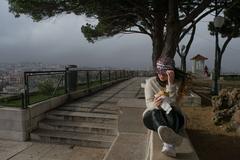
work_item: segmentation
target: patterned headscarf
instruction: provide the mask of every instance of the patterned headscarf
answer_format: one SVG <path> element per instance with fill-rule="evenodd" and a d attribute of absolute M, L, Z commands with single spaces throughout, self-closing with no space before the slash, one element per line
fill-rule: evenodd
<path fill-rule="evenodd" d="M 161 57 L 157 60 L 156 65 L 156 71 L 158 74 L 162 74 L 166 73 L 167 70 L 174 70 L 175 66 L 175 63 L 173 59 L 169 57 Z"/>

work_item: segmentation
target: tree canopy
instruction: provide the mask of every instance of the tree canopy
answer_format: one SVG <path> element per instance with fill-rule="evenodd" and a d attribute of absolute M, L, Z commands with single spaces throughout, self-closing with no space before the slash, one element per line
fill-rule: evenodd
<path fill-rule="evenodd" d="M 90 24 L 83 25 L 81 29 L 85 37 L 89 42 L 93 42 L 101 38 L 111 37 L 117 34 L 122 34 L 139 33 L 147 35 L 151 38 L 153 47 L 152 56 L 153 64 L 159 56 L 168 56 L 173 58 L 176 52 L 176 48 L 179 42 L 194 25 L 204 17 L 217 8 L 213 5 L 214 0 L 9 0 L 9 9 L 17 18 L 22 14 L 30 16 L 35 21 L 39 21 L 61 14 L 68 14 L 73 13 L 77 15 L 84 15 L 95 18 L 99 21 L 96 25 Z M 222 7 L 228 5 L 228 1 L 227 0 L 221 1 L 217 7 Z"/>
<path fill-rule="evenodd" d="M 215 58 L 215 72 L 218 78 L 220 77 L 221 69 L 221 65 L 222 57 L 230 41 L 234 38 L 240 37 L 240 0 L 233 0 L 231 4 L 229 6 L 222 10 L 217 11 L 216 14 L 217 15 L 223 15 L 224 17 L 224 23 L 222 27 L 220 28 L 215 28 L 214 26 L 214 22 L 210 22 L 208 26 L 209 32 L 210 30 L 210 35 L 216 36 L 217 40 L 216 48 L 217 52 L 217 54 Z M 222 38 L 226 38 L 225 39 L 221 48 L 219 45 L 218 42 L 218 34 L 216 34 L 216 32 L 220 33 Z"/>

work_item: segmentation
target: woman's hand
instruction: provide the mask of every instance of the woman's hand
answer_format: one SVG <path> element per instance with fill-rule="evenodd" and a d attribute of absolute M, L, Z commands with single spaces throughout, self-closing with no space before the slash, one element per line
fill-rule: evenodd
<path fill-rule="evenodd" d="M 166 73 L 168 77 L 168 85 L 173 84 L 174 84 L 175 74 L 173 70 L 167 70 Z"/>
<path fill-rule="evenodd" d="M 158 107 L 159 108 L 160 108 L 164 98 L 162 96 L 158 96 L 154 98 L 154 105 Z"/>

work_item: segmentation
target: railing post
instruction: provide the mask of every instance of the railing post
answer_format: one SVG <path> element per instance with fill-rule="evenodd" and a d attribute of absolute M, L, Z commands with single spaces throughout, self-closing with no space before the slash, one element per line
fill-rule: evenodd
<path fill-rule="evenodd" d="M 122 70 L 120 70 L 120 79 L 122 79 Z"/>
<path fill-rule="evenodd" d="M 109 75 L 108 79 L 109 77 L 109 83 L 111 80 L 111 71 L 109 69 L 108 73 Z"/>
<path fill-rule="evenodd" d="M 24 100 L 25 101 L 24 97 L 24 93 L 21 93 L 21 97 L 22 105 L 22 109 L 25 109 L 26 108 L 25 104 Z"/>
<path fill-rule="evenodd" d="M 102 71 L 100 69 L 99 73 L 100 77 L 100 84 L 102 88 Z"/>
<path fill-rule="evenodd" d="M 26 72 L 24 72 L 24 107 L 26 108 L 29 104 L 29 87 L 28 80 L 28 76 Z"/>
<path fill-rule="evenodd" d="M 68 74 L 69 68 L 67 66 L 65 69 L 65 74 L 64 72 L 65 76 L 65 93 L 67 94 L 69 90 L 68 87 L 69 89 L 68 84 Z"/>
<path fill-rule="evenodd" d="M 86 75 L 87 83 L 87 89 L 89 92 L 90 84 L 89 71 L 86 71 Z"/>

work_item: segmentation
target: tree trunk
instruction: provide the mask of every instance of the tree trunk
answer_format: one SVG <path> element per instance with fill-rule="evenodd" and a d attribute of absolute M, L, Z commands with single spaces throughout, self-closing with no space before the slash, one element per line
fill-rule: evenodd
<path fill-rule="evenodd" d="M 186 56 L 182 56 L 181 59 L 181 70 L 184 72 L 186 72 Z"/>
<path fill-rule="evenodd" d="M 166 41 L 165 41 L 163 50 L 161 54 L 162 56 L 166 56 L 169 57 L 174 58 L 175 54 L 176 54 L 176 50 L 178 43 L 180 35 L 180 30 L 177 25 L 173 24 L 175 25 L 168 26 L 168 30 L 170 31 L 167 32 Z"/>
<path fill-rule="evenodd" d="M 222 56 L 225 51 L 226 48 L 230 41 L 231 41 L 232 37 L 230 36 L 229 36 L 224 43 L 222 49 L 218 48 L 219 49 L 218 56 L 218 77 L 220 77 L 221 73 L 221 68 Z"/>
<path fill-rule="evenodd" d="M 221 66 L 222 58 L 222 54 L 219 54 L 218 57 L 217 72 L 218 80 L 220 78 L 221 72 Z"/>
<path fill-rule="evenodd" d="M 186 72 L 186 58 L 188 54 L 192 43 L 194 38 L 196 29 L 196 25 L 194 25 L 192 31 L 191 36 L 185 49 L 185 52 L 184 49 L 181 53 L 181 51 L 177 51 L 179 52 L 179 55 L 181 59 L 181 70 L 185 72 Z M 180 50 L 179 48 L 178 50 Z"/>
<path fill-rule="evenodd" d="M 164 56 L 174 58 L 174 57 L 176 53 L 176 49 L 179 41 L 181 30 L 178 14 L 178 0 L 169 0 L 168 3 L 168 8 L 167 25 L 167 31 L 164 46 L 163 50 L 161 54 L 161 56 Z"/>
<path fill-rule="evenodd" d="M 152 34 L 153 35 L 152 38 L 152 49 L 153 47 L 152 55 L 152 59 L 153 67 L 155 70 L 156 66 L 156 62 L 157 60 L 161 55 L 164 43 L 164 34 L 163 36 L 164 28 L 164 22 L 163 24 L 164 18 L 164 13 L 161 14 L 159 13 L 155 15 L 154 28 L 153 28 L 154 30 Z"/>

